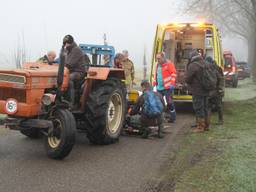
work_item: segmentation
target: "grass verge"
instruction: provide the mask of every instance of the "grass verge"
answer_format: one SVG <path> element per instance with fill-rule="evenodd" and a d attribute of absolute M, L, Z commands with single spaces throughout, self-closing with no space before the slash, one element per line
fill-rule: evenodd
<path fill-rule="evenodd" d="M 157 191 L 194 192 L 256 192 L 256 146 L 256 99 L 252 99 L 247 101 L 241 101 L 225 103 L 225 124 L 222 126 L 215 126 L 213 123 L 210 131 L 200 134 L 191 134 L 187 132 L 185 134 L 181 139 L 179 147 L 174 157 L 170 159 L 170 164 L 159 186 Z M 216 122 L 216 118 L 212 117 L 212 123 Z"/>

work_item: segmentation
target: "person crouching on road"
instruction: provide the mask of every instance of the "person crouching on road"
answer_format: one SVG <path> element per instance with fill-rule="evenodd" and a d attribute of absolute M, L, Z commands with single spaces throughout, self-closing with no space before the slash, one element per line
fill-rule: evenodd
<path fill-rule="evenodd" d="M 74 38 L 70 35 L 66 35 L 63 40 L 63 45 L 65 49 L 66 54 L 65 61 L 65 65 L 69 70 L 69 94 L 71 102 L 73 109 L 76 103 L 75 98 L 76 97 L 75 88 L 76 83 L 78 83 L 82 81 L 85 76 L 85 57 L 82 51 L 77 45 L 74 40 Z"/>
<path fill-rule="evenodd" d="M 149 82 L 145 80 L 144 79 L 141 83 L 141 88 L 143 92 L 143 94 L 139 97 L 131 111 L 130 114 L 131 115 L 141 114 L 140 119 L 141 126 L 143 131 L 142 138 L 148 138 L 149 132 L 150 134 L 150 130 L 149 126 L 155 126 L 157 123 L 158 129 L 158 135 L 159 139 L 164 137 L 163 132 L 163 127 L 164 129 L 163 123 L 163 119 L 162 115 L 164 108 L 164 101 L 161 95 L 158 93 L 153 92 L 153 91 Z"/>
<path fill-rule="evenodd" d="M 205 63 L 202 57 L 197 51 L 198 50 L 192 50 L 190 54 L 190 61 L 188 62 L 187 69 L 185 75 L 185 80 L 188 85 L 189 90 L 192 94 L 192 98 L 193 106 L 195 112 L 196 118 L 196 127 L 193 131 L 194 133 L 203 132 L 205 131 L 206 127 L 206 122 L 205 120 L 208 116 L 208 99 L 209 91 L 205 90 L 202 85 L 200 81 L 201 81 L 203 74 L 203 68 L 205 65 Z"/>
<path fill-rule="evenodd" d="M 53 63 L 57 63 L 55 62 L 56 54 L 54 51 L 48 51 L 47 54 L 37 60 L 37 62 L 46 63 L 50 65 L 55 64 Z"/>
<path fill-rule="evenodd" d="M 170 117 L 169 118 L 169 122 L 174 122 L 176 119 L 176 115 L 175 106 L 173 101 L 172 94 L 174 90 L 176 79 L 176 69 L 174 65 L 170 60 L 168 61 L 165 57 L 164 53 L 158 53 L 156 56 L 157 63 L 153 86 L 156 86 L 157 90 L 163 97 L 165 97 L 167 104 L 167 111 Z"/>

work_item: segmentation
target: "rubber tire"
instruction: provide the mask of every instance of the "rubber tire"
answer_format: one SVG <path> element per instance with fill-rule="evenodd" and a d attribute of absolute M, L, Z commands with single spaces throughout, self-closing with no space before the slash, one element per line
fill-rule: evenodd
<path fill-rule="evenodd" d="M 87 136 L 89 140 L 92 144 L 103 145 L 111 144 L 117 142 L 119 139 L 120 134 L 124 124 L 126 109 L 126 89 L 124 84 L 120 80 L 114 79 L 109 79 L 105 81 L 97 81 L 93 83 L 92 90 L 88 96 L 86 104 L 85 113 L 85 117 L 86 127 L 88 131 Z M 107 118 L 108 116 L 108 104 L 111 97 L 114 93 L 118 93 L 121 97 L 122 105 L 122 111 L 121 120 L 116 132 L 115 133 L 111 133 L 108 128 Z"/>
<path fill-rule="evenodd" d="M 47 154 L 49 158 L 61 160 L 62 159 L 69 155 L 75 143 L 76 127 L 76 122 L 72 113 L 69 111 L 65 109 L 59 109 L 54 112 L 54 117 L 60 121 L 62 125 L 63 130 L 62 128 L 60 143 L 56 148 L 54 148 L 50 146 L 48 141 L 48 137 L 45 137 L 45 149 Z"/>
<path fill-rule="evenodd" d="M 41 134 L 39 129 L 35 128 L 28 128 L 26 129 L 24 128 L 20 130 L 20 133 L 32 139 L 36 139 L 41 137 Z"/>

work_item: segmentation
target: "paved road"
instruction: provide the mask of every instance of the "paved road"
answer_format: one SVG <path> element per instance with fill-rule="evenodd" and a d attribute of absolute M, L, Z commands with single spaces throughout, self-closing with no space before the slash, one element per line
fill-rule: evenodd
<path fill-rule="evenodd" d="M 78 134 L 77 142 L 71 154 L 64 161 L 59 161 L 48 159 L 44 153 L 43 140 L 32 140 L 27 138 L 16 131 L 12 131 L 0 128 L 0 192 L 51 192 L 55 191 L 86 192 L 129 192 L 142 191 L 148 180 L 156 174 L 168 154 L 172 140 L 177 134 L 180 128 L 188 125 L 192 118 L 190 114 L 184 114 L 179 116 L 176 124 L 168 125 L 166 137 L 164 139 L 160 139 L 153 137 L 147 140 L 133 137 L 122 136 L 117 144 L 106 146 L 98 146 L 90 145 L 84 134 Z"/>

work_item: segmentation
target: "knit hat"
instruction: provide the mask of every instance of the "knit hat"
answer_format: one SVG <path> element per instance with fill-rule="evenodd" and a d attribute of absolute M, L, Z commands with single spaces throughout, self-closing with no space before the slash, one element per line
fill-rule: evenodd
<path fill-rule="evenodd" d="M 72 44 L 74 42 L 74 38 L 70 35 L 66 35 L 63 39 L 63 44 L 67 44 L 65 43 Z"/>

